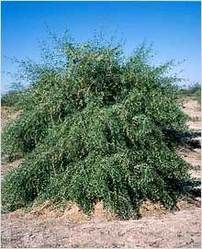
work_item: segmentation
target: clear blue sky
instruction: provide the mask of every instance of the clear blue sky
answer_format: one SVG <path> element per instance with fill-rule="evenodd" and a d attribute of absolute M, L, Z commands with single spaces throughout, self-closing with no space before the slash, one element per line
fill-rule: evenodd
<path fill-rule="evenodd" d="M 46 24 L 52 30 L 58 33 L 62 33 L 68 27 L 73 37 L 80 41 L 92 38 L 95 30 L 102 31 L 107 35 L 116 34 L 117 38 L 122 38 L 126 41 L 124 49 L 127 55 L 140 43 L 144 40 L 154 43 L 154 47 L 158 53 L 157 56 L 157 61 L 163 61 L 168 59 L 185 60 L 187 61 L 180 67 L 185 69 L 181 75 L 187 78 L 188 83 L 200 80 L 200 2 L 59 2 L 55 1 L 53 2 L 2 2 L 2 70 L 13 72 L 16 70 L 16 65 L 11 63 L 6 57 L 14 57 L 21 59 L 28 57 L 38 62 L 40 51 L 38 41 L 47 39 L 47 35 Z M 2 92 L 8 91 L 11 80 L 9 76 L 3 73 L 2 82 Z"/>

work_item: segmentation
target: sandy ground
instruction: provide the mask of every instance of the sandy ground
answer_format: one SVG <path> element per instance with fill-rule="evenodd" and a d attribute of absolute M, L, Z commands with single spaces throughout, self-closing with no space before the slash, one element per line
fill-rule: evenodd
<path fill-rule="evenodd" d="M 191 203 L 184 201 L 178 202 L 178 209 L 174 212 L 170 212 L 164 209 L 158 204 L 145 203 L 141 210 L 143 218 L 136 220 L 130 220 L 124 221 L 120 220 L 103 210 L 102 205 L 98 203 L 94 213 L 90 219 L 86 216 L 73 203 L 66 207 L 65 212 L 61 212 L 52 208 L 48 203 L 39 207 L 35 207 L 31 211 L 27 212 L 20 210 L 7 214 L 2 215 L 1 239 L 2 247 L 11 248 L 19 247 L 24 248 L 31 248 L 36 247 L 40 248 L 61 247 L 146 247 L 157 248 L 161 247 L 178 248 L 201 248 L 201 221 L 200 196 L 197 202 Z M 191 118 L 188 124 L 193 129 L 197 131 L 201 130 L 201 119 L 200 108 L 196 101 L 189 99 L 183 103 L 184 110 Z M 193 177 L 199 179 L 201 175 L 200 167 L 201 163 L 200 159 L 200 149 L 187 150 L 181 152 L 182 157 L 191 164 L 190 171 Z M 17 161 L 11 164 L 2 165 L 2 171 L 3 175 L 7 171 L 18 166 L 21 161 Z M 7 121 L 6 112 L 3 117 Z"/>
<path fill-rule="evenodd" d="M 183 101 L 183 106 L 182 104 L 183 111 L 191 118 L 188 122 L 188 124 L 189 128 L 196 132 L 200 132 L 201 133 L 202 124 L 201 122 L 202 118 L 201 113 L 201 107 L 196 100 L 190 99 L 192 98 L 188 98 Z M 188 162 L 191 166 L 190 171 L 192 175 L 192 177 L 197 178 L 201 178 L 201 149 L 199 148 L 195 148 L 190 150 L 188 149 L 184 150 L 184 152 L 180 153 L 183 159 Z M 201 145 L 201 136 L 199 137 L 194 138 L 195 140 L 199 140 Z"/>
<path fill-rule="evenodd" d="M 182 107 L 185 113 L 190 117 L 190 121 L 188 123 L 189 127 L 194 130 L 199 131 L 201 131 L 201 107 L 196 100 L 194 100 L 190 98 L 186 98 L 183 102 L 183 103 Z"/>
<path fill-rule="evenodd" d="M 24 215 L 4 215 L 2 222 L 4 223 L 3 228 L 2 247 L 27 247 L 31 248 L 36 247 L 40 248 L 49 247 L 133 247 L 184 247 L 186 248 L 191 247 L 200 248 L 200 217 L 201 213 L 199 208 L 189 209 L 177 212 L 173 214 L 168 214 L 160 218 L 158 217 L 147 217 L 140 220 L 135 220 L 121 221 L 117 220 L 113 221 L 106 221 L 98 220 L 81 223 L 72 222 L 63 217 L 55 218 L 49 218 L 43 219 L 35 217 L 28 217 Z"/>
<path fill-rule="evenodd" d="M 20 111 L 16 112 L 15 110 L 15 113 L 11 107 L 2 106 L 1 109 L 1 130 L 3 130 L 6 125 L 11 121 L 17 118 L 17 117 L 20 113 Z"/>

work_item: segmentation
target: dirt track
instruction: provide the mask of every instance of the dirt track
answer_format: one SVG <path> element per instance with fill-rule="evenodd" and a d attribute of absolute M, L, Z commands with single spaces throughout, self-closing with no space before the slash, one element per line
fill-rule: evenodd
<path fill-rule="evenodd" d="M 30 213 L 25 213 L 21 210 L 8 214 L 2 215 L 2 247 L 27 247 L 31 248 L 36 247 L 98 247 L 165 247 L 182 247 L 186 248 L 190 247 L 201 248 L 201 209 L 195 205 L 184 204 L 179 207 L 180 211 L 176 211 L 173 213 L 164 212 L 155 214 L 154 210 L 140 220 L 134 220 L 122 221 L 114 219 L 108 220 L 106 215 L 96 215 L 90 220 L 86 220 L 78 209 L 68 215 L 60 215 L 52 212 L 47 208 Z M 192 129 L 199 130 L 201 127 L 201 118 L 197 103 L 189 99 L 184 105 L 186 111 L 193 119 L 188 123 Z M 193 177 L 200 178 L 200 173 L 199 167 L 200 163 L 200 149 L 184 152 L 183 157 L 193 165 L 191 172 Z"/>

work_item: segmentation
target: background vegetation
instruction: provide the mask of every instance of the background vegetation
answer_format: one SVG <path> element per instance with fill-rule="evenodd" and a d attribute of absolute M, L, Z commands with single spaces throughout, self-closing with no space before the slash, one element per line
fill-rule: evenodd
<path fill-rule="evenodd" d="M 21 92 L 17 90 L 10 90 L 10 91 L 6 93 L 1 96 L 1 106 L 6 106 L 13 107 L 17 106 L 17 104 L 19 101 L 20 95 L 21 97 Z"/>
<path fill-rule="evenodd" d="M 197 100 L 201 105 L 201 85 L 198 83 L 196 83 L 186 88 L 180 89 L 180 97 L 192 97 L 190 98 Z"/>

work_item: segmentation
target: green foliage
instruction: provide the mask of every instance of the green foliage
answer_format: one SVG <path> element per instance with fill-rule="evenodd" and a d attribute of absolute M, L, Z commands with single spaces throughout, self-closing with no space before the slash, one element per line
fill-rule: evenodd
<path fill-rule="evenodd" d="M 11 91 L 10 91 L 7 93 L 1 96 L 1 105 L 4 106 L 15 107 L 17 104 L 21 95 L 21 92 L 17 90 L 13 90 Z"/>
<path fill-rule="evenodd" d="M 192 85 L 185 89 L 186 88 L 181 89 L 180 92 L 180 96 L 185 97 L 193 97 L 191 98 L 196 99 L 201 105 L 201 85 L 199 83 L 195 83 L 197 84 Z"/>
<path fill-rule="evenodd" d="M 90 42 L 82 44 L 73 43 L 66 40 L 60 44 L 60 50 L 59 63 L 36 65 L 26 64 L 27 70 L 31 73 L 33 82 L 20 100 L 19 104 L 23 112 L 18 119 L 9 125 L 3 135 L 3 150 L 11 159 L 17 156 L 24 156 L 25 160 L 19 168 L 6 175 L 3 184 L 3 194 L 2 203 L 7 210 L 13 210 L 27 205 L 37 200 L 45 200 L 49 199 L 59 201 L 68 200 L 75 201 L 87 212 L 91 211 L 93 203 L 102 199 L 106 207 L 125 218 L 132 217 L 143 200 L 148 199 L 155 201 L 159 200 L 167 207 L 172 207 L 182 191 L 182 182 L 188 178 L 187 165 L 175 152 L 176 140 L 174 135 L 186 130 L 186 117 L 180 109 L 177 103 L 178 94 L 175 85 L 177 78 L 167 75 L 172 65 L 168 63 L 158 66 L 153 66 L 149 60 L 150 50 L 143 45 L 137 48 L 132 56 L 124 59 L 121 46 L 114 46 L 106 43 Z"/>

